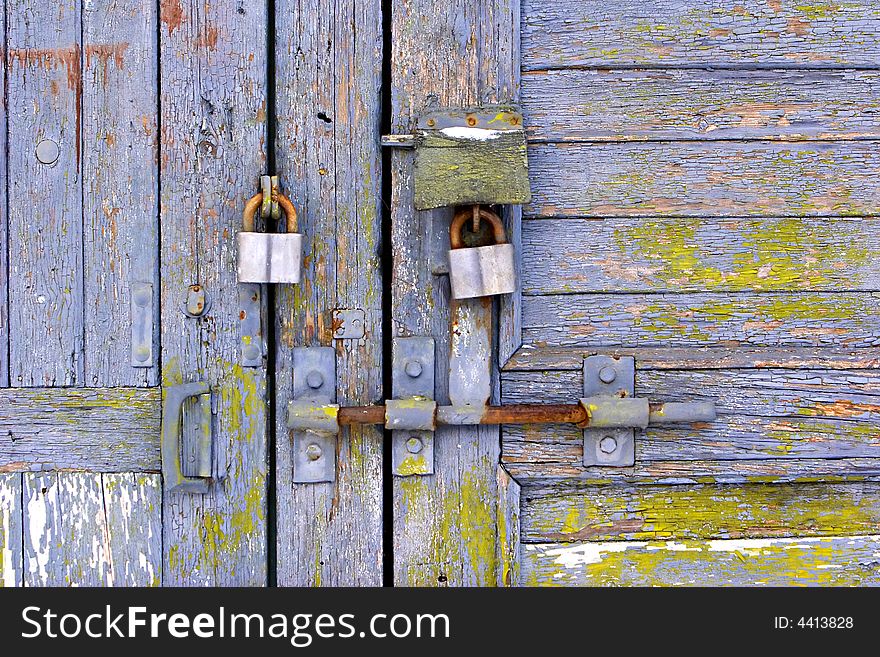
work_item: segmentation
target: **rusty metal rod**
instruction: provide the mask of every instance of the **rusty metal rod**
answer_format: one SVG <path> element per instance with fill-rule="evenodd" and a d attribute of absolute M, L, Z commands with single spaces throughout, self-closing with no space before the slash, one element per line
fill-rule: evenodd
<path fill-rule="evenodd" d="M 437 406 L 436 425 L 479 425 L 524 424 L 573 424 L 583 427 L 589 425 L 589 413 L 580 403 L 572 404 L 519 404 L 479 407 L 457 406 Z M 683 404 L 677 403 L 651 403 L 649 421 L 651 425 L 686 422 L 711 421 L 715 419 L 714 403 L 709 402 Z M 385 425 L 385 405 L 369 406 L 340 407 L 337 416 L 339 425 L 369 424 Z"/>

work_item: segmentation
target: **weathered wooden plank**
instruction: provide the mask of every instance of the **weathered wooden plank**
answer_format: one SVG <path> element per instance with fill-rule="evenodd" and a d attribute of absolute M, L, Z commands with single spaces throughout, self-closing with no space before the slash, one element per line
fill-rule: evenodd
<path fill-rule="evenodd" d="M 100 472 L 154 471 L 160 470 L 159 444 L 161 405 L 161 394 L 158 388 L 33 388 L 0 390 L 0 437 L 3 447 L 0 451 L 0 472 L 60 470 L 86 470 Z"/>
<path fill-rule="evenodd" d="M 398 478 L 394 479 L 394 583 L 414 585 L 496 585 L 499 567 L 496 551 L 498 434 L 495 428 L 451 428 L 438 432 L 435 442 L 435 476 Z M 392 85 L 391 132 L 409 132 L 418 116 L 430 107 L 462 107 L 516 100 L 518 92 L 517 54 L 519 3 L 506 0 L 488 0 L 479 3 L 458 1 L 439 5 L 423 0 L 408 0 L 392 6 Z M 394 255 L 391 293 L 395 336 L 430 335 L 436 339 L 436 398 L 443 403 L 448 398 L 447 369 L 450 351 L 450 319 L 447 281 L 432 276 L 429 266 L 431 224 L 442 225 L 448 211 L 415 212 L 412 206 L 412 153 L 392 153 L 392 243 Z M 502 345 L 502 354 L 511 353 L 519 343 L 513 323 L 514 330 Z M 513 317 L 517 312 L 515 305 L 505 311 Z"/>
<path fill-rule="evenodd" d="M 337 353 L 337 398 L 341 404 L 371 404 L 382 398 L 381 268 L 379 258 L 381 225 L 380 204 L 381 171 L 379 150 L 382 37 L 379 0 L 337 0 L 330 4 L 318 2 L 276 2 L 276 111 L 277 127 L 276 160 L 282 182 L 300 212 L 300 230 L 305 236 L 305 265 L 300 285 L 276 287 L 277 327 L 276 375 L 277 425 L 276 470 L 277 484 L 277 581 L 279 585 L 382 585 L 382 433 L 375 427 L 352 428 L 339 436 L 335 483 L 292 484 L 291 446 L 284 412 L 292 391 L 292 348 L 298 346 L 335 345 Z M 357 308 L 365 310 L 365 337 L 354 340 L 334 340 L 331 316 L 333 308 Z"/>
<path fill-rule="evenodd" d="M 880 344 L 880 329 L 875 320 L 880 310 L 880 293 L 801 293 L 769 292 L 758 293 L 650 294 L 612 294 L 524 296 L 523 342 L 540 346 L 610 346 L 625 345 L 629 347 L 694 346 L 713 344 L 767 346 L 873 347 Z"/>
<path fill-rule="evenodd" d="M 0 587 L 20 586 L 22 582 L 23 553 L 22 514 L 22 474 L 0 473 Z"/>
<path fill-rule="evenodd" d="M 774 538 L 698 541 L 634 542 L 619 541 L 596 543 L 523 545 L 523 579 L 526 585 L 537 586 L 848 586 L 880 586 L 880 570 L 877 566 L 877 553 L 880 548 L 880 535 L 801 538 Z"/>
<path fill-rule="evenodd" d="M 762 368 L 813 369 L 817 368 L 840 369 L 872 369 L 880 367 L 880 348 L 841 348 L 718 346 L 710 346 L 679 348 L 623 348 L 536 347 L 524 344 L 508 362 L 504 369 L 511 371 L 582 370 L 584 357 L 600 353 L 613 356 L 628 355 L 634 356 L 640 370 L 659 369 L 717 369 Z"/>
<path fill-rule="evenodd" d="M 8 361 L 9 351 L 8 278 L 0 282 L 0 387 L 8 386 L 9 365 Z M 8 178 L 7 173 L 7 158 L 4 154 L 0 159 L 0 205 L 0 266 L 4 272 L 10 271 L 8 264 L 7 235 L 8 226 L 7 207 Z M 3 66 L 0 66 L 0 88 L 6 90 L 6 72 L 9 62 L 7 54 L 5 2 L 4 9 L 0 18 L 0 52 L 3 58 Z M 6 154 L 7 150 L 7 123 L 8 107 L 5 91 L 0 97 L 0 146 L 0 153 Z"/>
<path fill-rule="evenodd" d="M 538 295 L 584 292 L 674 292 L 693 291 L 794 290 L 824 291 L 880 289 L 880 270 L 874 257 L 880 250 L 876 218 L 807 219 L 803 218 L 618 218 L 592 220 L 570 219 L 529 220 L 523 223 L 523 250 L 522 283 L 525 294 Z"/>
<path fill-rule="evenodd" d="M 82 80 L 79 2 L 64 0 L 57 3 L 29 2 L 7 2 L 7 59 L 8 140 L 9 204 L 8 227 L 9 285 L 10 375 L 10 383 L 21 387 L 83 384 L 82 335 L 83 331 L 82 224 L 82 195 L 80 169 Z M 37 145 L 46 140 L 43 156 L 49 164 L 40 163 L 36 153 Z M 57 147 L 57 159 L 51 158 L 53 147 Z"/>
<path fill-rule="evenodd" d="M 578 69 L 529 72 L 523 75 L 522 105 L 528 137 L 535 141 L 727 140 L 734 139 L 823 140 L 877 138 L 880 134 L 878 85 L 880 76 L 876 71 L 856 70 L 814 70 L 792 71 L 766 70 L 637 70 Z"/>
<path fill-rule="evenodd" d="M 643 463 L 668 460 L 705 461 L 720 459 L 773 459 L 880 457 L 880 375 L 875 371 L 789 370 L 744 370 L 639 371 L 636 378 L 636 394 L 654 401 L 691 401 L 714 400 L 719 416 L 715 422 L 688 425 L 651 427 L 637 435 L 637 460 Z M 506 462 L 552 462 L 575 464 L 582 459 L 583 441 L 582 432 L 573 425 L 507 426 L 503 432 L 503 457 Z M 508 372 L 502 378 L 503 399 L 505 403 L 521 403 L 538 399 L 543 403 L 572 402 L 582 395 L 582 376 L 578 371 L 536 373 L 529 372 Z"/>
<path fill-rule="evenodd" d="M 597 467 L 583 468 L 580 456 L 570 462 L 530 460 L 534 455 L 520 461 L 509 458 L 505 451 L 503 461 L 504 468 L 523 486 L 533 490 L 538 487 L 544 492 L 565 488 L 581 490 L 593 490 L 595 486 L 613 483 L 640 485 L 735 483 L 784 483 L 858 481 L 880 481 L 880 463 L 877 458 L 803 459 L 760 459 L 689 461 L 671 460 L 647 462 L 637 461 L 634 467 L 616 468 Z"/>
<path fill-rule="evenodd" d="M 25 473 L 23 477 L 25 584 L 29 586 L 80 586 L 145 585 L 156 584 L 162 557 L 160 537 L 161 517 L 160 476 L 132 475 L 109 475 L 106 481 L 100 473 Z"/>
<path fill-rule="evenodd" d="M 757 0 L 729 3 L 706 0 L 684 3 L 679 0 L 627 0 L 610 4 L 595 0 L 526 0 L 523 4 L 523 66 L 527 69 L 620 65 L 660 66 L 689 65 L 704 67 L 731 66 L 859 66 L 872 67 L 880 58 L 880 49 L 874 37 L 880 13 L 876 5 L 867 0 L 844 3 L 827 2 L 800 4 Z"/>
<path fill-rule="evenodd" d="M 240 230 L 245 200 L 258 190 L 258 175 L 264 172 L 266 157 L 266 8 L 264 4 L 194 3 L 171 0 L 160 4 L 160 53 L 161 196 L 160 205 L 162 281 L 161 302 L 162 384 L 166 386 L 201 380 L 210 383 L 213 396 L 213 484 L 207 495 L 165 494 L 163 500 L 163 530 L 165 549 L 163 583 L 169 585 L 265 585 L 267 578 L 266 542 L 267 418 L 265 367 L 244 368 L 240 364 L 240 307 L 236 274 L 236 233 Z M 202 318 L 189 318 L 179 310 L 191 284 L 202 287 L 212 305 Z"/>
<path fill-rule="evenodd" d="M 131 285 L 136 282 L 153 284 L 155 316 L 158 320 L 158 241 L 157 154 L 158 137 L 156 108 L 157 88 L 157 6 L 136 0 L 98 0 L 82 4 L 83 45 L 82 116 L 83 228 L 84 260 L 84 382 L 89 386 L 157 385 L 157 368 L 131 368 Z"/>
<path fill-rule="evenodd" d="M 162 578 L 162 476 L 131 473 L 106 474 L 101 477 L 106 517 L 109 553 L 112 557 L 112 584 L 116 586 L 159 586 Z"/>
<path fill-rule="evenodd" d="M 880 170 L 880 148 L 872 141 L 848 142 L 743 142 L 579 143 L 537 144 L 528 149 L 533 202 L 524 208 L 526 216 L 632 216 L 636 215 L 713 216 L 856 216 L 880 213 L 880 187 L 875 183 Z"/>
<path fill-rule="evenodd" d="M 497 487 L 499 495 L 497 528 L 496 557 L 499 565 L 497 586 L 518 586 L 520 582 L 521 558 L 521 492 L 519 484 L 511 477 L 503 467 L 498 466 L 497 471 L 498 480 Z"/>
<path fill-rule="evenodd" d="M 521 517 L 523 542 L 531 543 L 624 540 L 682 540 L 877 534 L 880 529 L 880 484 L 855 482 L 847 484 L 769 484 L 623 487 L 619 486 L 596 487 L 588 494 L 568 492 L 531 496 L 527 489 Z"/>

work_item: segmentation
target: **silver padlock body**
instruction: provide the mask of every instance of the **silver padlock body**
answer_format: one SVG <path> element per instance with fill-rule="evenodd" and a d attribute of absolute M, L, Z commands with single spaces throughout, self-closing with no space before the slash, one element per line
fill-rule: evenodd
<path fill-rule="evenodd" d="M 452 298 L 461 299 L 512 293 L 516 290 L 516 277 L 513 245 L 506 243 L 479 247 L 453 249 L 449 251 L 449 272 Z"/>
<path fill-rule="evenodd" d="M 239 232 L 237 236 L 238 246 L 238 262 L 237 269 L 239 282 L 258 283 L 299 283 L 301 274 L 302 250 L 302 235 L 298 233 L 285 234 L 273 233 Z"/>

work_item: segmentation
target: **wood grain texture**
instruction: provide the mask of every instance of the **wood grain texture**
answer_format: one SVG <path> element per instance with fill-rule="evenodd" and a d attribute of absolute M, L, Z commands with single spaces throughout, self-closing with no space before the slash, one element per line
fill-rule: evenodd
<path fill-rule="evenodd" d="M 382 45 L 381 9 L 379 0 L 337 0 L 333 2 L 276 2 L 277 170 L 299 213 L 305 256 L 302 282 L 296 286 L 276 286 L 277 330 L 276 374 L 277 424 L 276 470 L 277 484 L 277 581 L 279 585 L 379 586 L 382 582 L 382 431 L 373 426 L 351 427 L 339 435 L 335 483 L 293 484 L 291 441 L 286 426 L 286 407 L 292 391 L 292 348 L 301 346 L 334 345 L 337 355 L 337 397 L 340 404 L 373 404 L 382 399 L 381 242 L 379 129 Z M 334 340 L 331 316 L 333 308 L 357 308 L 365 310 L 365 337 L 357 340 Z"/>
<path fill-rule="evenodd" d="M 842 369 L 874 369 L 880 367 L 880 348 L 833 348 L 709 346 L 678 348 L 598 348 L 552 347 L 538 348 L 531 345 L 525 345 L 508 361 L 505 371 L 582 370 L 584 357 L 596 354 L 616 356 L 629 355 L 634 356 L 640 370 L 661 369 L 723 369 L 760 368 L 815 369 L 819 368 Z"/>
<path fill-rule="evenodd" d="M 880 169 L 880 150 L 873 141 L 847 142 L 745 142 L 575 143 L 537 144 L 528 149 L 533 202 L 523 209 L 526 216 L 596 216 L 600 217 L 650 215 L 675 216 L 854 216 L 877 214 L 880 207 L 880 188 L 875 182 Z"/>
<path fill-rule="evenodd" d="M 531 220 L 524 222 L 522 280 L 525 295 L 538 295 L 595 292 L 692 292 L 697 291 L 792 290 L 819 291 L 860 290 L 875 291 L 880 289 L 880 269 L 875 264 L 875 254 L 880 252 L 877 219 L 868 217 L 815 219 L 795 218 L 642 218 L 620 217 L 595 220 L 563 219 Z"/>
<path fill-rule="evenodd" d="M 158 201 L 157 56 L 157 5 L 134 0 L 99 0 L 83 3 L 82 16 L 84 50 L 82 89 L 82 149 L 84 277 L 84 381 L 87 386 L 157 385 L 159 368 L 131 368 L 131 285 L 135 282 L 151 283 L 154 291 L 154 319 L 158 319 Z M 158 325 L 153 334 L 158 337 Z"/>
<path fill-rule="evenodd" d="M 20 586 L 22 582 L 23 553 L 22 514 L 22 474 L 0 473 L 0 586 L 5 587 Z"/>
<path fill-rule="evenodd" d="M 99 472 L 158 471 L 161 467 L 159 452 L 161 397 L 160 389 L 118 388 L 34 388 L 30 389 L 0 389 L 0 472 L 64 470 L 78 470 Z"/>
<path fill-rule="evenodd" d="M 624 540 L 684 540 L 877 534 L 880 529 L 880 487 L 875 483 L 856 482 L 847 484 L 772 484 L 669 486 L 616 486 L 596 487 L 589 495 L 565 491 L 532 497 L 528 489 L 523 493 L 524 503 L 521 517 L 523 541 L 535 543 Z"/>
<path fill-rule="evenodd" d="M 880 310 L 880 293 L 814 293 L 774 292 L 759 294 L 751 293 L 639 294 L 603 294 L 524 297 L 523 341 L 540 346 L 618 346 L 639 347 L 723 345 L 833 347 L 876 347 L 880 336 L 875 318 Z"/>
<path fill-rule="evenodd" d="M 164 585 L 265 585 L 267 580 L 266 509 L 267 469 L 267 416 L 265 367 L 240 367 L 240 311 L 237 290 L 235 236 L 241 225 L 244 203 L 258 188 L 258 176 L 265 171 L 267 67 L 265 6 L 260 4 L 218 4 L 165 0 L 160 5 L 160 99 L 161 253 L 162 271 L 161 302 L 162 386 L 205 380 L 212 387 L 214 484 L 206 495 L 165 494 L 163 502 L 163 532 L 165 548 Z M 190 285 L 202 285 L 212 307 L 199 319 L 188 318 L 179 310 Z M 184 450 L 191 437 L 188 420 L 184 428 Z"/>
<path fill-rule="evenodd" d="M 497 586 L 504 587 L 518 586 L 520 582 L 521 570 L 521 487 L 500 464 L 497 469 L 497 486 L 499 495 L 498 506 L 496 557 L 499 565 Z"/>
<path fill-rule="evenodd" d="M 72 0 L 55 3 L 31 2 L 7 2 L 7 54 L 8 148 L 8 189 L 9 317 L 10 344 L 9 381 L 18 387 L 83 384 L 83 320 L 81 151 L 82 55 L 79 2 Z M 58 146 L 58 160 L 51 165 L 38 162 L 35 152 L 38 142 L 49 139 Z"/>
<path fill-rule="evenodd" d="M 638 371 L 635 394 L 657 402 L 714 400 L 719 417 L 715 422 L 650 427 L 637 435 L 636 459 L 641 463 L 672 460 L 701 461 L 736 459 L 805 459 L 880 456 L 880 376 L 876 371 L 790 370 L 706 370 Z M 576 464 L 582 459 L 583 433 L 573 425 L 505 426 L 502 445 L 504 461 Z M 518 403 L 538 398 L 544 403 L 571 402 L 582 395 L 582 375 L 578 372 L 510 373 L 502 375 L 503 403 Z"/>
<path fill-rule="evenodd" d="M 141 586 L 158 584 L 161 570 L 161 484 L 159 475 L 106 475 L 86 473 L 28 473 L 23 475 L 25 586 L 107 586 L 118 585 Z"/>
<path fill-rule="evenodd" d="M 806 70 L 802 71 L 657 69 L 645 70 L 576 69 L 528 72 L 522 76 L 522 105 L 528 137 L 534 141 L 627 141 L 764 139 L 781 140 L 843 140 L 877 138 L 880 134 L 877 72 L 865 70 Z"/>
<path fill-rule="evenodd" d="M 846 3 L 821 3 L 766 2 L 754 0 L 732 3 L 704 0 L 685 2 L 678 0 L 625 0 L 612 5 L 595 0 L 525 0 L 523 4 L 523 68 L 531 69 L 613 65 L 628 66 L 770 66 L 774 67 L 875 66 L 880 56 L 880 49 L 874 37 L 880 10 L 868 0 Z"/>
<path fill-rule="evenodd" d="M 451 428 L 438 431 L 435 443 L 435 476 L 394 479 L 394 580 L 397 585 L 496 585 L 499 575 L 497 556 L 498 493 L 497 488 L 498 436 L 496 428 Z M 506 0 L 446 3 L 442 6 L 420 0 L 408 0 L 392 6 L 392 132 L 411 132 L 419 115 L 429 108 L 473 106 L 482 103 L 501 103 L 515 100 L 518 93 L 518 39 L 519 3 Z M 391 161 L 393 273 L 392 292 L 394 336 L 429 335 L 436 339 L 436 398 L 443 404 L 448 396 L 447 366 L 450 356 L 448 282 L 430 273 L 430 233 L 435 213 L 440 225 L 449 210 L 413 212 L 412 153 L 394 152 Z M 501 354 L 511 353 L 519 345 L 514 331 L 502 339 Z M 516 300 L 505 308 L 506 316 L 517 316 Z M 518 227 L 511 227 L 511 241 L 518 239 Z M 518 217 L 513 214 L 508 220 L 515 225 Z"/>
<path fill-rule="evenodd" d="M 877 552 L 880 547 L 880 536 L 853 536 L 778 538 L 700 541 L 623 542 L 523 545 L 523 578 L 526 585 L 539 586 L 880 586 L 880 571 L 877 567 Z"/>
<path fill-rule="evenodd" d="M 9 333 L 8 278 L 0 283 L 0 387 L 5 387 L 9 385 L 8 377 L 9 373 Z M 4 2 L 4 10 L 0 16 L 0 50 L 3 58 L 3 66 L 0 66 L 0 84 L 4 90 L 0 97 L 0 153 L 6 154 L 7 150 L 7 127 L 8 105 L 6 95 L 6 73 L 9 62 L 7 58 L 6 23 L 6 11 Z M 0 158 L 0 205 L 0 255 L 0 267 L 8 273 L 8 252 L 7 247 L 8 239 L 7 195 L 8 191 L 7 156 Z"/>

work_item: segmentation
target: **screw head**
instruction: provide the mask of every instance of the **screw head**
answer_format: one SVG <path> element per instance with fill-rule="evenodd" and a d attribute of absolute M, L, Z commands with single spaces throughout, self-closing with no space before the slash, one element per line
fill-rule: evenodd
<path fill-rule="evenodd" d="M 315 461 L 322 457 L 322 450 L 320 446 L 315 443 L 310 443 L 306 448 L 305 453 L 307 457 L 310 461 Z"/>
<path fill-rule="evenodd" d="M 151 293 L 149 289 L 145 287 L 141 287 L 136 290 L 133 296 L 133 301 L 137 307 L 146 307 L 151 299 Z"/>
<path fill-rule="evenodd" d="M 436 121 L 432 118 L 428 118 L 430 119 L 427 119 L 426 123 L 428 127 L 433 127 L 436 125 Z"/>
<path fill-rule="evenodd" d="M 615 438 L 611 436 L 606 436 L 601 439 L 599 443 L 599 447 L 602 452 L 606 454 L 611 454 L 617 450 L 618 444 Z"/>
<path fill-rule="evenodd" d="M 43 139 L 37 144 L 35 154 L 39 162 L 47 165 L 54 164 L 58 159 L 60 151 L 56 142 L 48 139 Z"/>
<path fill-rule="evenodd" d="M 412 378 L 418 378 L 422 374 L 423 370 L 422 363 L 415 359 L 407 361 L 404 368 L 407 375 Z"/>
<path fill-rule="evenodd" d="M 324 383 L 324 377 L 318 370 L 314 370 L 309 372 L 306 378 L 306 382 L 309 387 L 313 389 L 317 389 L 321 387 Z"/>
<path fill-rule="evenodd" d="M 257 360 L 260 356 L 260 349 L 254 344 L 249 344 L 244 348 L 243 353 L 244 357 L 248 360 L 252 361 Z"/>
<path fill-rule="evenodd" d="M 421 439 L 417 437 L 410 437 L 406 442 L 406 448 L 409 453 L 414 454 L 421 452 L 424 446 Z"/>
<path fill-rule="evenodd" d="M 137 361 L 142 363 L 148 361 L 150 354 L 150 348 L 146 346 L 139 346 L 134 352 L 134 357 Z"/>
<path fill-rule="evenodd" d="M 616 369 L 610 366 L 605 366 L 600 369 L 598 374 L 599 380 L 606 384 L 609 384 L 615 381 L 617 374 Z"/>

